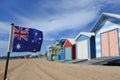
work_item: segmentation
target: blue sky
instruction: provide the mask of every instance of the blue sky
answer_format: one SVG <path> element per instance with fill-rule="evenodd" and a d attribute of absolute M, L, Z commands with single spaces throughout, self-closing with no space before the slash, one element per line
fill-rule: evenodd
<path fill-rule="evenodd" d="M 7 53 L 8 41 L 10 28 L 10 24 L 13 22 L 17 25 L 27 27 L 38 29 L 43 31 L 44 35 L 44 39 L 41 52 L 47 51 L 46 50 L 48 45 L 52 44 L 56 39 L 65 38 L 75 38 L 78 33 L 82 31 L 90 31 L 91 28 L 100 14 L 103 12 L 108 12 L 113 13 L 120 14 L 120 0 L 0 0 L 0 56 L 6 55 Z M 19 53 L 11 53 L 11 55 L 22 55 Z M 29 53 L 24 53 L 27 54 Z"/>

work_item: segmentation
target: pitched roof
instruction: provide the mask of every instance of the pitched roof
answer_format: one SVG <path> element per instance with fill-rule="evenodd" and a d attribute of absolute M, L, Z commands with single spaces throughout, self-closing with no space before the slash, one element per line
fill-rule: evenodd
<path fill-rule="evenodd" d="M 84 35 L 90 37 L 95 35 L 95 33 L 89 32 L 80 32 L 75 38 L 76 41 L 81 35 Z"/>
<path fill-rule="evenodd" d="M 67 40 L 73 45 L 76 43 L 74 38 L 67 38 L 66 42 Z"/>
<path fill-rule="evenodd" d="M 74 38 L 66 38 L 66 40 L 63 46 L 65 46 L 66 42 L 69 41 L 72 45 L 76 44 L 76 42 Z"/>
<path fill-rule="evenodd" d="M 98 18 L 96 22 L 93 26 L 90 31 L 92 32 L 96 32 L 94 31 L 98 28 L 98 24 L 99 26 L 103 20 L 107 19 L 111 19 L 109 18 L 114 19 L 120 20 L 120 15 L 116 14 L 103 12 Z M 100 27 L 101 27 L 102 26 L 100 26 Z"/>
<path fill-rule="evenodd" d="M 103 12 L 102 14 L 105 14 L 103 15 L 114 17 L 120 19 L 120 15 L 116 14 Z"/>
<path fill-rule="evenodd" d="M 49 49 L 50 48 L 55 48 L 55 45 L 53 44 L 46 47 Z"/>
<path fill-rule="evenodd" d="M 47 48 L 49 49 L 51 46 L 52 45 L 48 45 Z"/>
<path fill-rule="evenodd" d="M 55 48 L 55 45 L 52 44 L 51 47 L 52 49 Z"/>
<path fill-rule="evenodd" d="M 60 42 L 62 44 L 64 44 L 66 40 L 67 39 L 61 39 Z"/>

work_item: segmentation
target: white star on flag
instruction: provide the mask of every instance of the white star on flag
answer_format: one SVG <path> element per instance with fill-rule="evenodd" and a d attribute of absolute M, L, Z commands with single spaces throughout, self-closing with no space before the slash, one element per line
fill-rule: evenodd
<path fill-rule="evenodd" d="M 19 49 L 21 48 L 20 44 L 17 44 L 16 48 Z"/>
<path fill-rule="evenodd" d="M 36 51 L 36 49 L 32 50 L 35 51 Z"/>
<path fill-rule="evenodd" d="M 35 34 L 38 35 L 37 31 Z"/>
<path fill-rule="evenodd" d="M 41 40 L 41 38 L 38 39 Z"/>
<path fill-rule="evenodd" d="M 34 43 L 34 40 L 32 40 L 32 43 Z"/>

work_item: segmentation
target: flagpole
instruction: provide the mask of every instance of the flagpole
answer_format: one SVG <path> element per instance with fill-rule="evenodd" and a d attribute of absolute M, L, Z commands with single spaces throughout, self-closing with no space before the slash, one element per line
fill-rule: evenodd
<path fill-rule="evenodd" d="M 7 77 L 8 67 L 10 55 L 11 49 L 12 51 L 13 38 L 13 33 L 14 27 L 14 23 L 11 23 L 11 28 L 9 41 L 8 48 L 7 58 L 6 63 L 4 75 L 4 80 L 7 80 Z"/>

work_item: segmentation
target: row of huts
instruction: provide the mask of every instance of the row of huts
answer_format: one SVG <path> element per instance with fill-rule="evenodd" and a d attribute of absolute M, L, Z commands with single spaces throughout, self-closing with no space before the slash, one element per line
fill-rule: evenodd
<path fill-rule="evenodd" d="M 120 15 L 116 14 L 108 13 L 102 13 L 99 18 L 98 18 L 96 22 L 91 29 L 90 32 L 81 32 L 74 38 L 73 39 L 69 38 L 64 39 L 56 40 L 52 45 L 48 46 L 48 50 L 47 55 L 48 60 L 63 61 L 78 59 L 85 59 L 90 60 L 96 58 L 105 57 L 109 57 L 120 56 L 120 24 Z"/>

